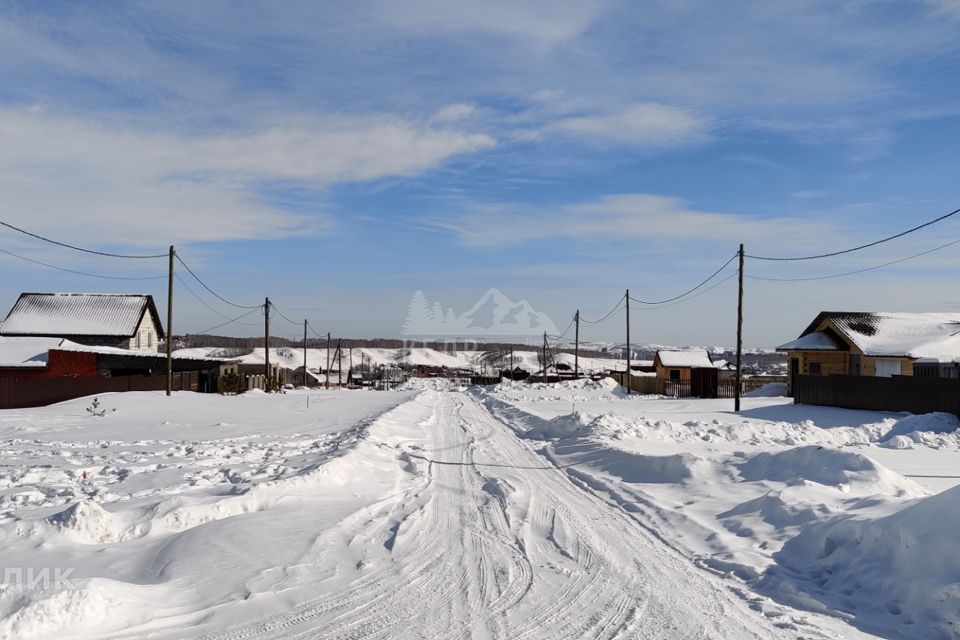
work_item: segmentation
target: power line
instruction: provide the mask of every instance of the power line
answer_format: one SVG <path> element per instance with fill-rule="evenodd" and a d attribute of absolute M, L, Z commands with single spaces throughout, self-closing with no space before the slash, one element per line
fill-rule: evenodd
<path fill-rule="evenodd" d="M 4 221 L 0 221 L 0 225 L 28 236 L 56 245 L 82 252 L 107 257 L 134 259 L 147 259 L 162 258 L 169 257 L 167 253 L 148 255 L 141 255 L 119 254 L 99 251 L 88 249 L 62 242 L 22 229 Z"/>
<path fill-rule="evenodd" d="M 253 313 L 262 307 L 256 307 L 235 318 L 231 319 L 217 325 L 201 331 L 187 334 L 188 336 L 193 335 L 203 335 L 222 327 L 232 323 L 236 322 Z"/>
<path fill-rule="evenodd" d="M 271 300 L 271 307 L 272 311 L 276 313 L 277 315 L 291 324 L 298 327 L 302 326 L 300 322 L 296 322 L 292 320 L 287 317 L 281 312 Z"/>
<path fill-rule="evenodd" d="M 178 273 L 174 273 L 175 277 L 192 296 L 214 313 L 225 319 L 230 319 L 227 315 L 218 310 L 208 303 L 191 288 L 185 280 Z M 260 323 L 251 323 L 239 322 L 236 324 L 241 324 L 247 326 L 259 326 Z"/>
<path fill-rule="evenodd" d="M 621 296 L 621 298 L 617 301 L 616 306 L 612 309 L 605 315 L 599 319 L 591 321 L 586 319 L 581 316 L 580 320 L 585 323 L 590 324 L 598 324 L 606 320 L 619 311 L 623 302 L 624 302 L 625 296 Z"/>
<path fill-rule="evenodd" d="M 1 252 L 12 257 L 17 258 L 35 264 L 60 271 L 78 275 L 103 279 L 133 281 L 156 280 L 164 279 L 168 276 L 163 275 L 159 276 L 146 276 L 142 277 L 124 276 L 115 276 L 100 274 L 89 273 L 61 267 L 43 262 L 38 260 L 14 253 L 8 250 L 0 249 Z"/>
<path fill-rule="evenodd" d="M 774 261 L 796 261 L 817 259 L 831 257 L 845 254 L 871 247 L 899 238 L 939 222 L 960 213 L 960 209 L 956 209 L 951 212 L 899 233 L 883 238 L 879 240 L 840 251 L 816 255 L 797 257 L 777 257 L 746 255 L 745 257 L 757 260 Z"/>
<path fill-rule="evenodd" d="M 658 306 L 644 308 L 640 308 L 639 311 L 645 312 L 656 311 L 686 303 L 717 288 L 734 278 L 738 276 L 738 271 L 734 271 L 734 272 L 711 286 L 685 298 L 671 303 Z"/>
<path fill-rule="evenodd" d="M 750 279 L 765 281 L 788 282 L 809 281 L 831 279 L 854 275 L 894 265 L 927 255 L 954 245 L 960 244 L 960 239 L 958 239 L 916 254 L 881 264 L 857 270 L 852 271 L 821 276 L 790 278 L 782 278 L 755 276 L 744 276 Z"/>
<path fill-rule="evenodd" d="M 576 321 L 576 316 L 574 316 L 571 320 L 570 324 L 567 327 L 564 331 L 557 336 L 555 337 L 562 338 L 570 331 L 570 330 L 574 325 Z"/>
<path fill-rule="evenodd" d="M 326 336 L 320 335 L 312 326 L 308 319 L 308 326 L 310 330 L 317 338 L 321 340 L 326 338 Z"/>
<path fill-rule="evenodd" d="M 656 301 L 646 301 L 630 297 L 630 300 L 645 305 L 660 305 L 676 301 L 696 291 L 705 285 L 718 275 L 734 260 L 739 256 L 735 253 L 731 258 L 718 269 L 705 279 L 694 287 L 679 295 L 664 300 Z"/>
<path fill-rule="evenodd" d="M 212 289 L 202 280 L 197 275 L 183 260 L 177 252 L 175 256 L 180 263 L 207 291 L 226 304 L 242 309 L 257 309 L 262 307 L 264 305 L 247 306 L 234 303 L 224 298 L 218 294 Z"/>

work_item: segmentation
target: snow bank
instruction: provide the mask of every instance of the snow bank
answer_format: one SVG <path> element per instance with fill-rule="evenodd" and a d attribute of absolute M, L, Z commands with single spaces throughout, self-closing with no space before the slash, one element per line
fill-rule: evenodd
<path fill-rule="evenodd" d="M 909 415 L 896 421 L 889 430 L 879 441 L 884 442 L 898 436 L 909 436 L 916 433 L 952 433 L 960 429 L 960 420 L 952 414 L 937 412 L 927 414 Z"/>
<path fill-rule="evenodd" d="M 800 606 L 837 609 L 855 617 L 856 623 L 871 632 L 898 637 L 938 639 L 956 638 L 960 624 L 960 557 L 956 552 L 956 538 L 960 525 L 960 486 L 937 495 L 920 500 L 890 516 L 873 519 L 847 519 L 806 528 L 774 557 L 782 567 L 770 571 L 765 585 Z"/>
<path fill-rule="evenodd" d="M 746 462 L 739 465 L 740 474 L 744 480 L 753 482 L 767 480 L 794 484 L 806 481 L 840 488 L 858 484 L 861 491 L 866 487 L 887 495 L 900 496 L 925 496 L 925 491 L 914 482 L 882 466 L 862 454 L 815 446 L 806 446 L 775 453 L 759 453 Z"/>

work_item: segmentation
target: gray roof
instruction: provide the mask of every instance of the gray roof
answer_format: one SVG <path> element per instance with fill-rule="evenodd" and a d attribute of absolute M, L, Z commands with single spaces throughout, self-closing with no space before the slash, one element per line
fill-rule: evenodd
<path fill-rule="evenodd" d="M 53 336 L 57 337 L 86 336 L 132 337 L 136 332 L 145 313 L 150 313 L 161 338 L 164 334 L 152 296 L 146 295 L 110 294 L 40 293 L 23 293 L 0 327 L 0 336 Z"/>

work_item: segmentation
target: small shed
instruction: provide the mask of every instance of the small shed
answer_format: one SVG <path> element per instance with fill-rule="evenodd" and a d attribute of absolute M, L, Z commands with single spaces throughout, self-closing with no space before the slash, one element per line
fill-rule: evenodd
<path fill-rule="evenodd" d="M 676 349 L 674 350 L 657 350 L 654 361 L 654 365 L 657 377 L 659 381 L 687 382 L 691 381 L 691 371 L 695 368 L 715 368 L 707 351 L 703 349 Z"/>

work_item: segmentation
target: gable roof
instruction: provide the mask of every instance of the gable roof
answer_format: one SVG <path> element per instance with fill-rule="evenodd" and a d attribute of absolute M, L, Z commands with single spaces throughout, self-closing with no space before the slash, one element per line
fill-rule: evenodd
<path fill-rule="evenodd" d="M 702 367 L 713 368 L 714 366 L 706 350 L 702 349 L 684 349 L 682 350 L 657 350 L 655 359 L 659 360 L 661 367 L 675 367 L 679 368 L 692 367 Z"/>
<path fill-rule="evenodd" d="M 960 358 L 960 339 L 955 338 L 960 332 L 960 313 L 852 312 L 821 312 L 801 335 L 799 339 L 781 346 L 778 350 L 812 348 L 808 346 L 794 346 L 815 339 L 810 337 L 818 333 L 817 328 L 826 320 L 830 320 L 843 337 L 868 356 L 894 356 L 916 358 Z"/>
<path fill-rule="evenodd" d="M 87 336 L 134 337 L 144 315 L 149 312 L 161 339 L 164 334 L 157 309 L 151 295 L 108 294 L 43 293 L 23 293 L 0 326 L 0 336 L 48 336 L 52 337 Z"/>

